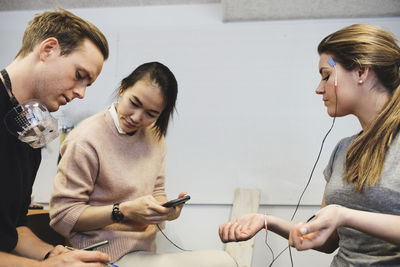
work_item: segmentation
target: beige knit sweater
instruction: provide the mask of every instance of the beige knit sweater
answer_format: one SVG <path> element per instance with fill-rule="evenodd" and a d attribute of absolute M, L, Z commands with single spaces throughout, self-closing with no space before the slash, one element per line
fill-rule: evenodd
<path fill-rule="evenodd" d="M 74 232 L 72 229 L 83 210 L 89 206 L 99 206 L 113 204 L 135 199 L 142 196 L 151 194 L 155 196 L 165 195 L 164 159 L 166 151 L 164 139 L 158 140 L 154 135 L 151 127 L 138 131 L 132 136 L 119 134 L 110 114 L 107 109 L 85 120 L 77 127 L 71 131 L 61 147 L 62 158 L 59 164 L 54 183 L 54 188 L 50 203 L 50 225 L 58 232 L 65 236 L 74 247 L 81 248 L 99 241 L 108 240 L 110 244 L 98 250 L 109 254 L 113 262 L 130 251 L 155 251 L 155 244 L 156 226 L 149 226 L 145 232 L 120 231 L 117 223 L 102 229 L 84 232 Z"/>

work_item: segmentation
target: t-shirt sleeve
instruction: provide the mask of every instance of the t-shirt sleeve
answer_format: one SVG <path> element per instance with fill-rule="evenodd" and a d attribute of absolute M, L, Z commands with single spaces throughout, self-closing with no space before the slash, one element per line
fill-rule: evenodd
<path fill-rule="evenodd" d="M 328 163 L 323 172 L 324 177 L 327 183 L 328 181 L 329 183 L 330 177 L 331 179 L 333 167 L 336 156 L 337 153 L 340 147 L 342 141 L 340 141 L 335 147 L 331 155 Z"/>

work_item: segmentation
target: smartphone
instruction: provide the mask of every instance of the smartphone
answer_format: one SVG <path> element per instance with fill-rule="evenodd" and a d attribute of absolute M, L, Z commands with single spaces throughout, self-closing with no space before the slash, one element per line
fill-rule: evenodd
<path fill-rule="evenodd" d="M 163 204 L 162 206 L 167 207 L 167 208 L 176 206 L 181 204 L 184 203 L 190 199 L 190 196 L 188 195 L 187 195 L 183 196 L 183 197 L 172 200 L 169 201 Z"/>
<path fill-rule="evenodd" d="M 88 246 L 81 249 L 84 250 L 92 250 L 102 246 L 108 245 L 109 241 L 108 240 L 104 240 L 104 241 L 99 242 Z"/>

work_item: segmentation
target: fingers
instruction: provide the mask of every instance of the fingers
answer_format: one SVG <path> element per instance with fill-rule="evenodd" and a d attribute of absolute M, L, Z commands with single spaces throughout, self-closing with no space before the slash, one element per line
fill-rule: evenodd
<path fill-rule="evenodd" d="M 99 251 L 88 251 L 80 250 L 76 250 L 69 253 L 74 254 L 75 254 L 75 256 L 84 262 L 108 262 L 110 261 L 110 257 L 106 254 Z"/>
<path fill-rule="evenodd" d="M 296 248 L 297 249 L 302 245 L 303 239 L 300 229 L 304 226 L 305 223 L 296 223 L 290 231 L 289 236 L 289 245 Z"/>
<path fill-rule="evenodd" d="M 325 243 L 327 238 L 326 234 L 326 230 L 321 230 L 323 231 L 315 232 L 302 236 L 302 242 L 295 245 L 296 249 L 300 251 L 306 250 L 314 248 L 320 247 Z"/>
<path fill-rule="evenodd" d="M 232 222 L 229 222 L 220 226 L 220 232 L 219 230 L 220 236 L 221 241 L 225 243 L 235 241 L 237 240 L 233 237 L 232 238 L 232 234 L 230 234 L 232 230 L 231 230 L 233 227 L 234 226 Z"/>
<path fill-rule="evenodd" d="M 184 203 L 179 205 L 175 207 L 174 208 L 174 212 L 176 213 L 180 213 L 184 205 Z"/>
<path fill-rule="evenodd" d="M 178 198 L 181 198 L 185 196 L 186 194 L 187 196 L 187 192 L 181 192 L 178 196 Z"/>
<path fill-rule="evenodd" d="M 229 229 L 228 234 L 228 240 L 232 241 L 236 241 L 237 239 L 235 233 L 236 233 L 236 229 L 237 229 L 239 225 L 237 223 L 233 223 Z"/>
<path fill-rule="evenodd" d="M 151 216 L 156 215 L 166 215 L 170 212 L 170 208 L 163 207 L 163 206 L 158 203 L 157 204 L 149 206 L 149 211 L 151 211 L 153 212 L 149 212 L 148 216 L 149 215 Z"/>
<path fill-rule="evenodd" d="M 168 219 L 168 215 L 155 215 L 151 216 L 146 216 L 145 218 L 147 223 L 150 224 L 158 224 L 163 222 L 167 220 Z"/>
<path fill-rule="evenodd" d="M 317 221 L 315 221 L 308 223 L 296 223 L 290 232 L 289 239 L 289 245 L 295 248 L 300 251 L 319 247 L 323 245 L 328 239 L 331 233 L 327 228 L 323 227 L 323 225 Z"/>
<path fill-rule="evenodd" d="M 222 232 L 223 232 L 223 228 L 224 224 L 222 225 L 220 225 L 218 229 L 218 233 L 220 238 L 222 242 L 224 242 Z"/>
<path fill-rule="evenodd" d="M 168 214 L 169 212 L 169 208 L 167 208 L 161 205 L 159 201 L 155 198 L 153 196 L 149 196 L 146 200 L 146 205 L 149 211 L 152 211 L 154 214 L 154 212 L 158 214 Z M 148 214 L 151 215 L 153 214 Z"/>
<path fill-rule="evenodd" d="M 329 224 L 326 224 L 327 221 L 317 216 L 315 220 L 311 221 L 310 222 L 305 224 L 301 229 L 299 229 L 302 235 L 306 235 L 306 234 L 319 231 L 328 227 L 329 227 Z"/>
<path fill-rule="evenodd" d="M 69 252 L 71 250 L 69 250 L 63 246 L 61 245 L 57 245 L 56 247 L 51 250 L 49 257 L 57 256 L 58 255 Z"/>
<path fill-rule="evenodd" d="M 264 228 L 265 216 L 260 214 L 246 214 L 230 222 L 223 224 L 219 227 L 219 235 L 222 242 L 243 241 L 247 240 L 253 237 L 259 230 Z"/>
<path fill-rule="evenodd" d="M 230 242 L 228 237 L 228 233 L 231 225 L 230 221 L 229 223 L 224 224 L 220 226 L 220 238 L 222 242 L 227 243 L 225 242 Z"/>
<path fill-rule="evenodd" d="M 147 195 L 133 201 L 137 207 L 136 209 L 138 214 L 139 214 L 144 217 L 154 216 L 159 215 L 165 215 L 169 213 L 169 209 L 160 205 L 159 201 L 156 199 L 151 195 Z"/>
<path fill-rule="evenodd" d="M 179 205 L 174 207 L 169 208 L 170 210 L 167 220 L 171 221 L 177 219 L 179 217 L 184 204 Z"/>
<path fill-rule="evenodd" d="M 316 232 L 311 233 L 307 234 L 304 233 L 305 225 L 307 224 L 303 223 L 296 223 L 290 232 L 289 237 L 289 245 L 296 248 L 299 251 L 306 250 L 315 247 L 316 242 L 316 238 L 319 234 Z"/>
<path fill-rule="evenodd" d="M 229 242 L 240 241 L 244 241 L 249 239 L 254 236 L 250 234 L 246 231 L 242 230 L 245 228 L 243 225 L 241 225 L 236 222 L 230 222 L 220 226 L 219 230 L 219 234 L 221 241 L 225 243 Z"/>

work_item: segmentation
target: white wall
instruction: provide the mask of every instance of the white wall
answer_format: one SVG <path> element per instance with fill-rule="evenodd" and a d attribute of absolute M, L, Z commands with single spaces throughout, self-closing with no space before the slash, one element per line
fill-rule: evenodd
<path fill-rule="evenodd" d="M 331 124 L 320 97 L 315 95 L 314 90 L 320 79 L 317 68 L 318 60 L 316 46 L 324 36 L 344 26 L 354 23 L 370 23 L 383 26 L 400 36 L 400 18 L 381 18 L 317 20 L 222 23 L 220 6 L 216 4 L 203 5 L 76 9 L 72 11 L 96 24 L 105 33 L 110 45 L 110 57 L 96 83 L 88 89 L 85 100 L 76 100 L 56 115 L 63 113 L 70 124 L 77 124 L 81 119 L 102 109 L 111 101 L 111 95 L 120 80 L 141 63 L 155 60 L 165 63 L 175 74 L 179 82 L 178 113 L 171 126 L 167 138 L 168 147 L 167 166 L 167 193 L 171 199 L 182 191 L 187 191 L 192 197 L 179 220 L 169 223 L 166 231 L 169 237 L 187 249 L 223 249 L 217 234 L 218 225 L 229 220 L 234 188 L 239 187 L 259 188 L 261 192 L 261 203 L 260 212 L 273 214 L 289 219 L 314 163 L 322 138 Z M 336 123 L 334 130 L 327 141 L 310 187 L 304 197 L 303 205 L 296 218 L 303 221 L 316 211 L 321 200 L 324 183 L 321 173 L 336 142 L 343 136 L 350 135 L 359 129 L 358 123 L 352 118 L 340 118 Z M 12 60 L 20 46 L 22 35 L 27 23 L 37 11 L 15 11 L 11 12 L 0 12 L 0 66 L 4 67 Z M 43 152 L 43 160 L 34 189 L 35 201 L 48 202 L 56 169 L 58 142 L 53 142 Z M 295 266 L 308 266 L 311 261 L 317 266 L 327 266 L 332 256 L 313 252 L 293 253 Z M 253 266 L 267 265 L 271 258 L 264 242 L 265 237 L 261 232 L 256 238 Z M 268 239 L 276 254 L 287 245 L 286 241 L 271 233 Z M 162 236 L 158 241 L 161 251 L 176 251 Z M 289 257 L 286 251 L 274 266 L 289 266 Z"/>

